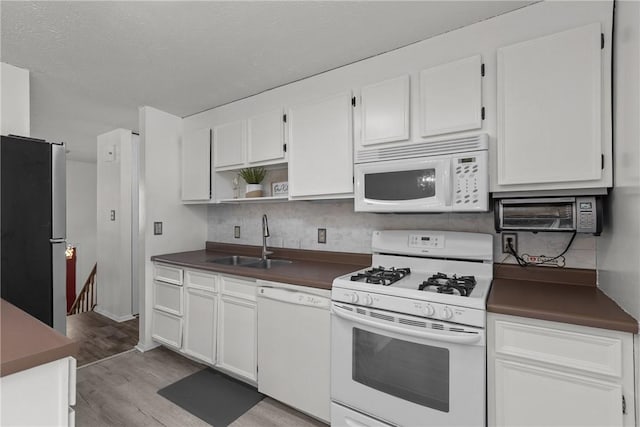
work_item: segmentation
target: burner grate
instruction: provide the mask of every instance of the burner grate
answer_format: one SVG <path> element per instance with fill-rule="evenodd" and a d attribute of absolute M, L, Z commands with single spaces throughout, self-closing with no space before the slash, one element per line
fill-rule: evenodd
<path fill-rule="evenodd" d="M 445 274 L 439 272 L 420 284 L 417 289 L 445 294 L 455 295 L 468 297 L 470 295 L 476 284 L 476 280 L 474 276 L 461 276 L 459 277 L 454 274 L 451 278 Z"/>
<path fill-rule="evenodd" d="M 410 274 L 410 268 L 398 268 L 392 267 L 387 269 L 379 266 L 351 276 L 350 281 L 360 281 L 373 284 L 379 284 L 384 286 L 388 286 L 400 280 Z"/>

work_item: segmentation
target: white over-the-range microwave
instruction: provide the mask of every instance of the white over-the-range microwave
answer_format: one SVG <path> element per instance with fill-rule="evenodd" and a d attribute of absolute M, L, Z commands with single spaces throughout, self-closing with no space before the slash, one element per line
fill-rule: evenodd
<path fill-rule="evenodd" d="M 488 135 L 482 134 L 476 136 L 446 140 L 363 149 L 356 152 L 354 169 L 355 177 L 355 211 L 368 212 L 481 212 L 488 211 L 489 207 Z"/>

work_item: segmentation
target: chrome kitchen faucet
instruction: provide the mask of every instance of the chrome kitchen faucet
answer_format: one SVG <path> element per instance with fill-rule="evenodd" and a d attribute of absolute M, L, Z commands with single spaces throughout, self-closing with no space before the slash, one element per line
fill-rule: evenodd
<path fill-rule="evenodd" d="M 272 254 L 273 252 L 267 250 L 267 245 L 266 240 L 268 239 L 266 238 L 270 236 L 268 225 L 267 215 L 263 213 L 262 220 L 262 234 L 263 238 L 262 253 L 262 260 L 265 261 L 267 260 L 267 256 Z"/>

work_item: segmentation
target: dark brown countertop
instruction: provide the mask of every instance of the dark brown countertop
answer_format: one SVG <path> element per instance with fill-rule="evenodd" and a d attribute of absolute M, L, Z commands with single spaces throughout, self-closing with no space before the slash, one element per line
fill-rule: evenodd
<path fill-rule="evenodd" d="M 78 349 L 77 343 L 4 300 L 0 300 L 0 376 L 5 376 L 66 357 L 75 355 Z"/>
<path fill-rule="evenodd" d="M 496 268 L 492 288 L 487 301 L 487 310 L 490 312 L 559 322 L 633 333 L 638 333 L 638 322 L 621 308 L 597 287 L 595 271 L 578 269 L 556 269 L 545 267 L 523 267 L 502 265 Z"/>
<path fill-rule="evenodd" d="M 361 254 L 276 248 L 269 248 L 273 253 L 270 258 L 292 260 L 291 264 L 273 266 L 269 269 L 261 269 L 239 266 L 224 265 L 208 262 L 212 259 L 232 255 L 260 256 L 261 247 L 255 246 L 227 244 L 207 242 L 207 250 L 201 250 L 153 256 L 151 260 L 191 268 L 279 282 L 325 289 L 331 289 L 333 278 L 367 267 L 371 265 L 371 254 Z"/>

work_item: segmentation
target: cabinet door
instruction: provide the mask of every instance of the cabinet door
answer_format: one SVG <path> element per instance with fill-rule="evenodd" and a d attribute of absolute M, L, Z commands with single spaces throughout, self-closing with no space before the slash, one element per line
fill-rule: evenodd
<path fill-rule="evenodd" d="M 211 199 L 211 132 L 209 128 L 205 128 L 190 132 L 184 134 L 182 141 L 181 159 L 182 193 L 182 201 L 203 201 Z"/>
<path fill-rule="evenodd" d="M 351 92 L 345 92 L 323 100 L 290 108 L 288 115 L 290 152 L 289 157 L 289 193 L 291 197 L 306 198 L 322 198 L 322 196 L 353 196 L 352 115 Z"/>
<path fill-rule="evenodd" d="M 495 426 L 623 426 L 622 403 L 622 390 L 621 385 L 557 371 L 504 360 L 496 358 L 495 363 Z"/>
<path fill-rule="evenodd" d="M 571 182 L 601 179 L 602 136 L 601 95 L 601 32 L 599 22 L 575 29 L 505 47 L 498 50 L 498 130 L 497 147 L 498 185 L 552 183 L 567 182 L 566 188 L 572 188 Z"/>
<path fill-rule="evenodd" d="M 251 164 L 260 164 L 275 163 L 278 161 L 283 161 L 285 157 L 284 142 L 284 128 L 283 113 L 282 109 L 278 109 L 254 116 L 248 119 L 248 162 Z"/>
<path fill-rule="evenodd" d="M 220 297 L 218 333 L 219 340 L 218 349 L 218 366 L 244 377 L 253 381 L 257 381 L 257 326 L 256 303 L 223 295 Z"/>
<path fill-rule="evenodd" d="M 421 134 L 425 137 L 442 134 L 478 129 L 482 128 L 482 75 L 481 71 L 482 63 L 482 57 L 478 55 L 427 69 L 420 72 L 420 103 L 421 107 L 420 116 Z"/>
<path fill-rule="evenodd" d="M 184 352 L 205 362 L 211 364 L 215 364 L 216 346 L 217 302 L 217 297 L 214 293 L 193 288 L 188 287 L 186 290 L 186 301 L 185 320 L 184 343 L 183 348 Z"/>
<path fill-rule="evenodd" d="M 152 310 L 152 338 L 157 341 L 165 345 L 178 349 L 182 348 L 183 318 L 155 309 Z"/>
<path fill-rule="evenodd" d="M 409 139 L 409 86 L 410 82 L 409 75 L 406 75 L 366 86 L 361 89 L 360 104 L 357 108 L 359 112 L 359 132 L 355 132 L 359 137 L 359 145 L 364 146 L 386 142 L 400 141 Z"/>
<path fill-rule="evenodd" d="M 229 167 L 235 167 L 244 165 L 245 161 L 246 137 L 246 120 L 242 120 L 235 122 L 221 125 L 214 127 L 214 164 L 216 168 Z"/>

